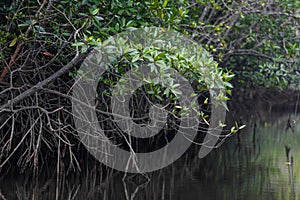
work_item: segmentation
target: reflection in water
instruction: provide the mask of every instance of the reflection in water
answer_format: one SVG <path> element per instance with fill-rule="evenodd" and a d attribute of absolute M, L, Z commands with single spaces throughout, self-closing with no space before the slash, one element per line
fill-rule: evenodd
<path fill-rule="evenodd" d="M 294 128 L 294 132 L 285 128 L 290 114 L 276 116 L 272 113 L 272 118 L 255 121 L 253 117 L 247 120 L 247 127 L 240 132 L 238 138 L 232 137 L 219 148 L 215 150 L 202 160 L 198 159 L 197 152 L 191 157 L 191 150 L 177 162 L 163 170 L 143 175 L 126 174 L 108 170 L 105 176 L 89 171 L 83 175 L 61 177 L 61 181 L 57 184 L 54 173 L 53 178 L 40 177 L 34 181 L 28 182 L 25 176 L 19 176 L 9 175 L 0 180 L 0 199 L 106 199 L 110 200 L 129 199 L 137 199 L 150 200 L 157 199 L 166 200 L 170 199 L 174 200 L 212 199 L 300 199 L 300 129 L 299 122 Z M 299 115 L 295 121 L 300 121 Z"/>

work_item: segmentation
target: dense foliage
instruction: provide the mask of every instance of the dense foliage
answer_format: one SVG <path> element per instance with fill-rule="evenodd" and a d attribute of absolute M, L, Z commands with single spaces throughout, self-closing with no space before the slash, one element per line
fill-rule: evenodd
<path fill-rule="evenodd" d="M 75 53 L 85 52 L 90 45 L 97 45 L 103 41 L 109 36 L 136 27 L 156 26 L 175 29 L 192 37 L 209 51 L 223 68 L 231 69 L 238 75 L 237 79 L 248 84 L 274 87 L 278 86 L 283 87 L 296 82 L 299 74 L 299 32 L 300 2 L 289 0 L 282 1 L 276 0 L 268 1 L 264 0 L 256 1 L 215 1 L 207 0 L 187 1 L 183 0 L 179 1 L 153 1 L 122 1 L 118 0 L 106 1 L 97 1 L 87 0 L 85 1 L 44 1 L 39 3 L 35 1 L 18 1 L 2 3 L 1 38 L 1 45 L 0 58 L 9 65 L 10 57 L 15 51 L 18 44 L 25 42 L 24 49 L 35 48 L 35 54 L 42 53 L 47 50 L 54 55 L 57 55 L 56 60 L 63 63 L 71 59 L 78 47 L 80 51 Z"/>

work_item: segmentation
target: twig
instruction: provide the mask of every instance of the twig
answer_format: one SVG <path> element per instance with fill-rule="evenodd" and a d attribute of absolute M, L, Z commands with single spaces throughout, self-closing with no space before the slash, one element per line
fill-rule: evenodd
<path fill-rule="evenodd" d="M 3 200 L 7 200 L 3 194 L 2 194 L 0 190 L 0 199 Z"/>
<path fill-rule="evenodd" d="M 39 120 L 40 120 L 41 116 L 37 118 L 34 122 L 30 128 L 24 135 L 21 140 L 18 144 L 14 149 L 10 155 L 1 163 L 0 168 L 1 170 L 2 168 L 9 160 L 12 156 L 14 154 L 24 141 L 27 136 L 34 127 Z"/>

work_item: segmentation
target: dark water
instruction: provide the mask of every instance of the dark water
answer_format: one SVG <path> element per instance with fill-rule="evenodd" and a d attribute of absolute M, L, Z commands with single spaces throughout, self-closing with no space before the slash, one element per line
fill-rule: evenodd
<path fill-rule="evenodd" d="M 240 132 L 240 144 L 238 144 L 236 135 L 230 138 L 219 148 L 214 150 L 205 158 L 200 160 L 189 152 L 172 165 L 160 171 L 141 175 L 126 174 L 109 170 L 102 175 L 89 171 L 80 176 L 70 176 L 60 177 L 58 182 L 55 174 L 50 178 L 46 178 L 41 175 L 36 180 L 26 181 L 26 175 L 10 175 L 1 179 L 0 188 L 0 199 L 106 199 L 110 200 L 129 199 L 136 199 L 149 200 L 158 199 L 165 200 L 169 199 L 176 200 L 213 199 L 284 199 L 291 200 L 300 198 L 300 116 L 290 115 L 298 122 L 294 132 L 285 130 L 289 116 L 292 111 L 278 111 L 276 112 L 266 112 L 263 116 L 243 118 L 247 127 Z M 287 158 L 286 147 L 291 149 Z M 253 123 L 257 123 L 256 130 Z"/>

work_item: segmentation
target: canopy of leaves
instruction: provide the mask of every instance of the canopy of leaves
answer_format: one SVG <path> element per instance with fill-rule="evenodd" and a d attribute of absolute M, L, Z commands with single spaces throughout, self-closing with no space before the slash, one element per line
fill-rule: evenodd
<path fill-rule="evenodd" d="M 57 56 L 56 61 L 62 63 L 71 59 L 75 52 L 85 52 L 89 46 L 97 45 L 109 36 L 136 27 L 155 26 L 174 29 L 191 36 L 213 54 L 214 58 L 219 62 L 221 67 L 232 70 L 237 74 L 236 80 L 249 86 L 257 85 L 271 87 L 278 87 L 282 88 L 299 82 L 299 29 L 300 5 L 299 1 L 287 0 L 263 0 L 255 1 L 245 0 L 241 1 L 183 0 L 178 1 L 172 0 L 166 0 L 126 1 L 120 0 L 100 1 L 96 0 L 72 1 L 50 1 L 43 1 L 48 5 L 40 9 L 42 5 L 35 1 L 16 1 L 4 3 L 1 11 L 3 18 L 1 22 L 0 57 L 4 63 L 9 63 L 10 58 L 19 42 L 25 41 L 24 49 L 33 48 L 36 55 L 42 51 L 49 51 Z"/>

